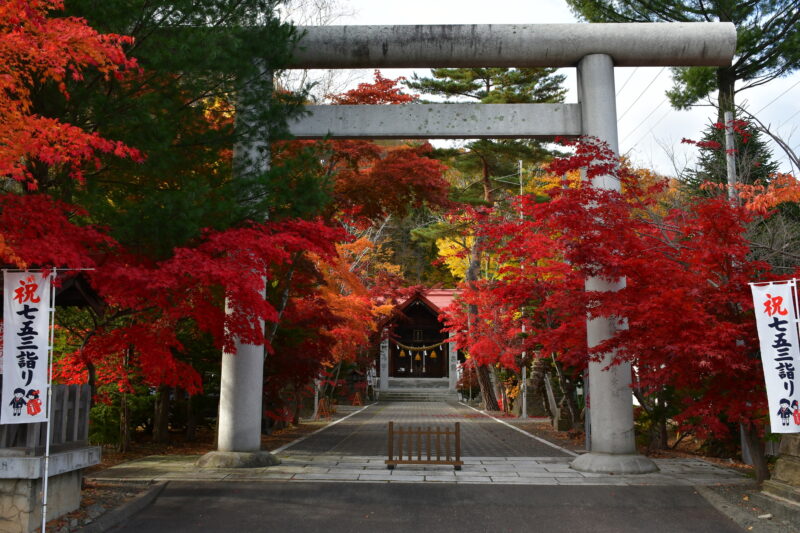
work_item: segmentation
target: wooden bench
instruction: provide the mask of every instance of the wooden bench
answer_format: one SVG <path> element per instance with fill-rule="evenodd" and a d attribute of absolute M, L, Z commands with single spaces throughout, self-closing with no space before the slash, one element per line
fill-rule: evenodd
<path fill-rule="evenodd" d="M 453 465 L 455 470 L 461 470 L 462 463 L 461 454 L 460 423 L 456 422 L 454 429 L 423 427 L 395 427 L 393 422 L 389 422 L 388 429 L 388 458 L 385 462 L 389 470 L 394 469 L 395 465 L 404 464 L 429 465 Z"/>

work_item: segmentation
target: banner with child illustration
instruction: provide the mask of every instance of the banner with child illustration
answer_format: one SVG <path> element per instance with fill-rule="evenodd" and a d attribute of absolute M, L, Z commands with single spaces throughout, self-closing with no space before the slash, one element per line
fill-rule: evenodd
<path fill-rule="evenodd" d="M 11 424 L 47 421 L 47 392 L 49 373 L 49 362 L 51 277 L 40 272 L 12 272 L 4 271 L 2 365 L 3 381 L 0 410 L 0 424 Z"/>
<path fill-rule="evenodd" d="M 762 361 L 765 377 L 772 433 L 800 433 L 800 386 L 796 378 L 797 369 L 800 364 L 800 345 L 797 326 L 796 279 L 782 282 L 751 284 Z"/>

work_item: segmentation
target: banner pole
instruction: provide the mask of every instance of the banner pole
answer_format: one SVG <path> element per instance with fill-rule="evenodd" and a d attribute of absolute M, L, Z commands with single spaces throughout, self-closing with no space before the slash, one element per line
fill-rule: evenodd
<path fill-rule="evenodd" d="M 42 481 L 42 518 L 41 533 L 46 533 L 47 511 L 47 500 L 49 473 L 50 445 L 51 435 L 52 395 L 53 353 L 55 324 L 54 320 L 55 308 L 55 281 L 56 271 L 54 270 L 50 275 L 50 297 L 49 320 L 50 326 L 48 346 L 48 366 L 47 399 L 46 434 L 45 449 L 43 483 Z"/>

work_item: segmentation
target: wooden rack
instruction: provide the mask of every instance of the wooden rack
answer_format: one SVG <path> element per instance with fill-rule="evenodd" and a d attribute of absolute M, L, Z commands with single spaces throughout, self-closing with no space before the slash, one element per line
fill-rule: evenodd
<path fill-rule="evenodd" d="M 460 470 L 463 463 L 461 459 L 461 446 L 460 423 L 456 422 L 454 429 L 432 427 L 395 427 L 393 422 L 389 422 L 388 429 L 388 458 L 385 462 L 389 470 L 400 464 L 437 465 L 453 465 L 455 470 Z"/>

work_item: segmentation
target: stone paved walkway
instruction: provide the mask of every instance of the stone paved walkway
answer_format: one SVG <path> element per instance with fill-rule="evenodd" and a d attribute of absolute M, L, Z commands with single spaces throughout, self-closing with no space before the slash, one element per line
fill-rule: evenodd
<path fill-rule="evenodd" d="M 293 455 L 297 454 L 314 455 L 323 454 L 367 456 L 384 456 L 387 452 L 387 436 L 388 422 L 393 421 L 397 425 L 419 427 L 452 427 L 456 421 L 461 423 L 462 456 L 467 457 L 567 457 L 575 454 L 551 444 L 543 442 L 505 426 L 479 412 L 462 405 L 439 402 L 398 402 L 374 404 L 327 429 L 289 447 L 286 451 Z"/>
<path fill-rule="evenodd" d="M 200 469 L 194 466 L 195 456 L 153 456 L 115 466 L 89 477 L 98 481 L 276 481 L 297 482 L 301 481 L 415 483 L 560 485 L 625 485 L 629 486 L 664 485 L 683 486 L 746 483 L 748 479 L 738 473 L 697 459 L 655 459 L 660 471 L 652 474 L 628 476 L 584 473 L 572 470 L 569 464 L 575 454 L 558 446 L 545 444 L 537 437 L 521 432 L 464 406 L 438 403 L 397 403 L 372 405 L 309 436 L 275 451 L 283 463 L 273 467 L 249 469 Z M 391 471 L 386 468 L 386 425 L 389 420 L 426 426 L 461 421 L 464 463 L 462 470 L 456 471 L 450 466 L 399 465 Z"/>

